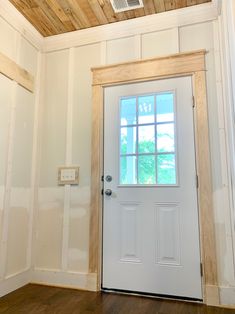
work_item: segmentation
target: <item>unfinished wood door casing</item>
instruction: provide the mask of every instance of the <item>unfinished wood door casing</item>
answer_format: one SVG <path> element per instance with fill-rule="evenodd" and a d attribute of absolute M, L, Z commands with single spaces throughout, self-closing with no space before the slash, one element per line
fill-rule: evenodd
<path fill-rule="evenodd" d="M 102 194 L 101 196 L 102 184 L 101 177 L 103 173 L 103 91 L 104 87 L 119 84 L 127 84 L 133 82 L 155 80 L 172 77 L 188 76 L 192 77 L 195 101 L 195 121 L 196 155 L 197 167 L 199 184 L 198 189 L 200 236 L 202 266 L 203 270 L 204 301 L 208 304 L 219 304 L 219 298 L 217 278 L 217 267 L 215 237 L 212 192 L 209 139 L 205 69 L 205 49 L 187 53 L 182 53 L 164 57 L 106 66 L 92 69 L 93 73 L 93 121 L 92 142 L 91 199 L 90 230 L 89 257 L 89 272 L 97 274 L 97 290 L 100 290 L 101 251 L 102 245 Z"/>

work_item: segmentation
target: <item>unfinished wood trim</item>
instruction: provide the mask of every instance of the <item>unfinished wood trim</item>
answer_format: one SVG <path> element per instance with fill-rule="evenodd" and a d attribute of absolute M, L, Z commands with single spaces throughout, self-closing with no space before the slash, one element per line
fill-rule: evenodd
<path fill-rule="evenodd" d="M 25 88 L 29 91 L 33 93 L 34 89 L 34 79 L 32 75 L 9 58 L 0 52 L 0 73 L 1 73 L 6 76 L 12 80 L 13 80 L 23 87 Z"/>
<path fill-rule="evenodd" d="M 92 149 L 91 170 L 92 174 L 91 179 L 91 198 L 90 221 L 90 227 L 89 250 L 89 272 L 99 274 L 100 268 L 100 261 L 101 229 L 101 214 L 102 205 L 101 188 L 102 190 L 101 181 L 101 175 L 103 172 L 103 167 L 102 163 L 103 159 L 103 135 L 103 88 L 100 86 L 93 86 L 93 99 L 92 122 Z"/>
<path fill-rule="evenodd" d="M 200 71 L 193 74 L 196 109 L 195 112 L 195 127 L 197 167 L 199 186 L 198 190 L 199 212 L 200 227 L 201 247 L 203 262 L 204 281 L 206 286 L 206 300 L 211 299 L 209 291 L 213 290 L 207 288 L 208 287 L 217 287 L 217 267 L 216 252 L 215 235 L 213 206 L 212 191 L 211 169 L 209 143 L 208 115 L 207 110 L 206 80 L 205 71 Z"/>
<path fill-rule="evenodd" d="M 110 86 L 119 83 L 127 84 L 136 81 L 147 81 L 152 79 L 156 79 L 171 77 L 178 77 L 188 75 L 192 76 L 195 99 L 196 104 L 195 110 L 196 159 L 199 178 L 199 189 L 198 193 L 199 205 L 199 213 L 200 237 L 202 261 L 204 272 L 204 301 L 208 303 L 218 304 L 217 263 L 215 249 L 215 233 L 212 197 L 211 169 L 210 160 L 208 125 L 205 71 L 205 50 L 195 51 L 195 52 L 172 55 L 165 57 L 120 64 L 97 68 L 93 69 L 93 122 L 92 139 L 91 202 L 90 229 L 89 264 L 89 270 L 93 273 L 97 273 L 97 282 L 98 290 L 100 287 L 100 273 L 102 238 L 101 239 L 102 211 L 102 201 L 101 192 L 102 186 L 101 177 L 103 173 L 103 92 L 104 86 Z"/>
<path fill-rule="evenodd" d="M 151 79 L 152 78 L 168 76 L 172 75 L 181 75 L 186 73 L 190 73 L 198 71 L 201 71 L 205 69 L 205 61 L 203 57 L 205 53 L 205 50 L 201 50 L 193 53 L 182 53 L 176 54 L 169 56 L 145 60 L 143 60 L 107 66 L 105 67 L 93 68 L 93 85 L 101 85 L 123 83 L 130 80 L 133 81 L 143 80 L 143 78 Z"/>

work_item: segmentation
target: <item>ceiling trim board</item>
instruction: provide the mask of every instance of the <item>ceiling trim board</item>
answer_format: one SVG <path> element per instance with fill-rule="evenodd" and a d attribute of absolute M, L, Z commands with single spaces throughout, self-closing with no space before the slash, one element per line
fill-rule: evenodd
<path fill-rule="evenodd" d="M 140 34 L 169 29 L 177 27 L 210 21 L 217 19 L 218 15 L 217 7 L 215 1 L 212 2 L 171 11 L 141 17 L 137 19 L 133 19 L 111 24 L 98 26 L 94 28 L 86 29 L 48 37 L 44 37 L 44 43 L 43 52 L 49 52 L 66 49 L 72 47 L 81 46 L 103 41 L 107 41 L 115 39 L 134 36 Z"/>

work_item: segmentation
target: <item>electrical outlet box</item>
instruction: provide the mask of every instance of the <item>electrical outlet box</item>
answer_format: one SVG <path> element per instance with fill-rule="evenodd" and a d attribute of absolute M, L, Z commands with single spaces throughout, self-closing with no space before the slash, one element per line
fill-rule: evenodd
<path fill-rule="evenodd" d="M 64 167 L 59 167 L 58 170 L 58 184 L 61 185 L 78 185 L 79 183 L 79 167 L 75 166 L 71 166 L 67 167 L 66 166 Z"/>

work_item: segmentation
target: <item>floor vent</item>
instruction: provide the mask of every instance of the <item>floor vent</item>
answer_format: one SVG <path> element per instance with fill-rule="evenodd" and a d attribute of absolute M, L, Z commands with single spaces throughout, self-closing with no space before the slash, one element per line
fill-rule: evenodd
<path fill-rule="evenodd" d="M 111 3 L 115 13 L 126 11 L 140 8 L 144 6 L 142 0 L 110 0 Z"/>

